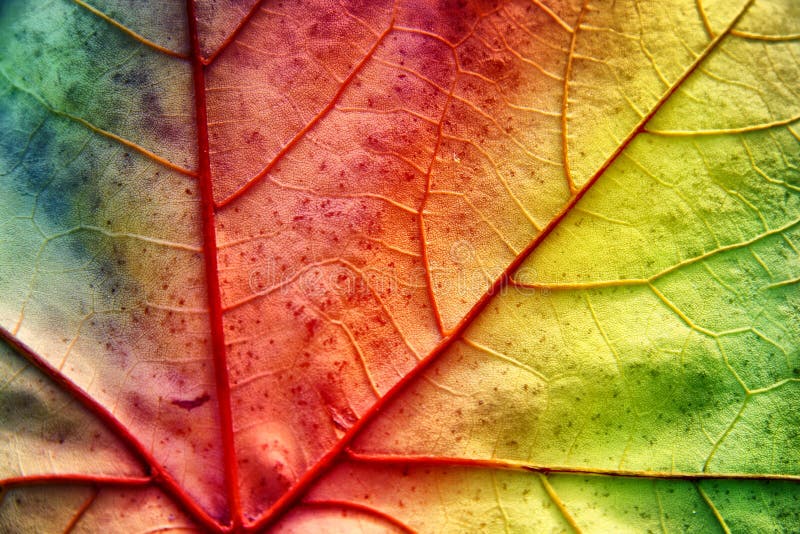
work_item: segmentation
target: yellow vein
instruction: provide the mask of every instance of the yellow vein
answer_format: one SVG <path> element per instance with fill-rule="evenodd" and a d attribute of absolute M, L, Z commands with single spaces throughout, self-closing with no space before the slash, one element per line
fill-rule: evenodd
<path fill-rule="evenodd" d="M 307 187 L 283 182 L 275 178 L 271 175 L 267 175 L 266 179 L 278 187 L 284 189 L 301 192 L 316 197 L 328 199 L 367 199 L 380 201 L 391 205 L 403 211 L 416 215 L 417 210 L 387 196 L 377 193 L 368 192 L 355 194 L 337 194 L 316 190 L 311 187 Z"/>
<path fill-rule="evenodd" d="M 533 4 L 538 7 L 551 18 L 560 26 L 569 33 L 573 33 L 574 31 L 572 27 L 570 26 L 553 11 L 539 0 L 531 0 Z"/>
<path fill-rule="evenodd" d="M 652 284 L 647 284 L 650 289 L 662 302 L 666 306 L 684 322 L 688 326 L 692 329 L 713 338 L 719 337 L 719 334 L 696 324 L 676 305 Z"/>
<path fill-rule="evenodd" d="M 571 40 L 564 72 L 561 108 L 561 125 L 562 147 L 562 162 L 568 187 L 572 195 L 576 192 L 577 188 L 571 173 L 569 158 L 568 133 L 568 114 L 569 92 L 569 81 L 572 75 L 573 61 L 574 63 L 578 31 L 576 29 L 572 34 Z M 588 0 L 584 0 L 575 26 L 580 29 L 582 20 L 588 5 Z"/>
<path fill-rule="evenodd" d="M 543 488 L 550 498 L 559 510 L 564 519 L 577 534 L 581 534 L 583 532 L 567 509 L 565 504 L 555 491 L 548 479 L 546 474 L 538 473 L 538 477 Z"/>
<path fill-rule="evenodd" d="M 382 394 L 378 385 L 373 377 L 368 363 L 367 358 L 351 328 L 343 321 L 333 318 L 321 309 L 309 302 L 309 306 L 319 315 L 325 319 L 326 321 L 342 330 L 347 338 L 360 364 L 372 391 L 376 398 L 380 398 Z"/>
<path fill-rule="evenodd" d="M 622 366 L 620 363 L 620 358 L 618 353 L 602 325 L 592 303 L 588 294 L 585 294 L 585 300 L 594 322 L 605 343 L 612 354 L 614 358 L 618 373 L 623 380 L 625 379 Z"/>
<path fill-rule="evenodd" d="M 800 276 L 795 278 L 789 279 L 773 283 L 766 286 L 762 289 L 770 289 L 782 287 L 791 285 L 796 284 L 800 281 Z"/>
<path fill-rule="evenodd" d="M 731 534 L 730 530 L 719 511 L 713 503 L 710 498 L 702 488 L 699 484 L 695 484 L 696 489 L 711 511 L 717 520 L 720 526 L 723 530 L 725 534 Z"/>
<path fill-rule="evenodd" d="M 736 424 L 741 418 L 752 395 L 748 394 L 745 397 L 739 410 L 726 429 L 720 437 L 715 442 L 710 453 L 703 466 L 703 471 L 708 471 L 711 462 L 722 444 L 730 434 Z"/>
<path fill-rule="evenodd" d="M 440 465 L 456 467 L 467 467 L 481 469 L 492 469 L 529 472 L 547 474 L 579 475 L 605 477 L 640 478 L 674 480 L 774 480 L 792 482 L 800 482 L 800 474 L 723 472 L 695 471 L 697 472 L 670 471 L 632 470 L 594 467 L 535 464 L 521 461 L 492 458 L 478 459 L 474 458 L 392 454 L 374 454 L 357 452 L 347 448 L 346 453 L 349 458 L 357 462 L 380 464 L 427 465 Z"/>
<path fill-rule="evenodd" d="M 729 23 L 724 31 L 717 35 L 695 59 L 675 82 L 666 90 L 655 104 L 619 144 L 592 176 L 576 193 L 564 207 L 561 211 L 522 253 L 519 264 L 546 238 L 555 227 L 560 224 L 567 215 L 583 197 L 586 192 L 590 189 L 627 148 L 630 144 L 645 128 L 647 124 L 681 86 L 700 66 L 716 48 L 719 43 L 723 40 L 746 12 L 755 0 L 748 0 L 742 7 L 738 13 Z"/>
<path fill-rule="evenodd" d="M 695 257 L 684 260 L 649 277 L 614 280 L 606 280 L 587 282 L 561 283 L 528 283 L 512 280 L 511 284 L 516 287 L 527 289 L 570 290 L 595 289 L 609 287 L 632 286 L 639 286 L 649 284 L 671 273 L 698 262 L 702 261 L 718 254 L 750 246 L 766 238 L 777 235 L 782 235 L 800 224 L 800 218 L 783 226 L 760 234 L 746 241 L 725 245 Z M 799 279 L 792 279 L 774 283 L 764 287 L 768 288 L 795 283 Z"/>
<path fill-rule="evenodd" d="M 759 34 L 741 30 L 732 30 L 731 35 L 741 38 L 771 42 L 784 42 L 800 40 L 800 33 L 781 35 L 775 35 Z"/>
<path fill-rule="evenodd" d="M 647 133 L 660 136 L 671 137 L 700 136 L 707 136 L 744 133 L 764 130 L 781 126 L 785 126 L 800 120 L 800 113 L 790 117 L 773 121 L 735 128 L 694 130 L 657 130 L 646 128 L 643 130 Z"/>
<path fill-rule="evenodd" d="M 495 357 L 531 374 L 543 382 L 547 383 L 548 379 L 541 373 L 529 366 L 516 359 L 499 352 L 489 347 L 468 338 L 462 336 L 462 341 L 467 345 L 478 350 Z"/>
<path fill-rule="evenodd" d="M 709 20 L 701 0 L 696 0 L 696 8 L 700 16 L 705 30 L 709 37 L 714 38 L 715 36 Z"/>

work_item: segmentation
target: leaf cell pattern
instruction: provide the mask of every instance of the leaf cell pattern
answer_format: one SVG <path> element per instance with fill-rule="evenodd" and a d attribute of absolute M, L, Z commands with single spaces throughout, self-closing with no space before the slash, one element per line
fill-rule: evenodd
<path fill-rule="evenodd" d="M 800 5 L 790 0 L 611 0 L 329 1 L 196 0 L 161 2 L 144 9 L 134 0 L 51 0 L 0 3 L 4 55 L 0 60 L 0 435 L 0 530 L 15 532 L 309 532 L 494 532 L 793 531 L 800 520 L 800 457 L 797 450 L 800 392 L 800 218 Z"/>

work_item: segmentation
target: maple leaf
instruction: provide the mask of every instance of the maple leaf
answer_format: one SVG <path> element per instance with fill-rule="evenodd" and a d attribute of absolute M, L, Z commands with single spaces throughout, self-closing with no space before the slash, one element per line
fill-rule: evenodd
<path fill-rule="evenodd" d="M 792 0 L 317 1 L 286 3 L 241 0 L 140 3 L 133 0 L 19 0 L 0 3 L 0 336 L 0 530 L 11 532 L 293 532 L 792 531 L 800 521 L 800 320 L 800 98 L 800 4 Z"/>

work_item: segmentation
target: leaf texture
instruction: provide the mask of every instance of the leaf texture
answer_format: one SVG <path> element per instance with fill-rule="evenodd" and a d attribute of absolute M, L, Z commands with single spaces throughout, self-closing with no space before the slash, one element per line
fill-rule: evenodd
<path fill-rule="evenodd" d="M 52 0 L 0 3 L 3 55 L 0 59 L 0 434 L 0 529 L 11 532 L 312 532 L 500 532 L 793 531 L 800 518 L 800 459 L 798 455 L 800 214 L 800 10 L 793 0 L 672 0 L 664 2 L 585 0 L 281 2 L 188 0 L 142 6 L 131 0 Z"/>

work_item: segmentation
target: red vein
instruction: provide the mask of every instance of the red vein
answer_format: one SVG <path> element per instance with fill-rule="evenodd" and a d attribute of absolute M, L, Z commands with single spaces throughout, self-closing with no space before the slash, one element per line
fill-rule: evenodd
<path fill-rule="evenodd" d="M 107 409 L 28 346 L 4 328 L 0 326 L 0 337 L 20 355 L 37 368 L 54 382 L 65 392 L 78 402 L 89 412 L 100 420 L 149 470 L 151 479 L 191 517 L 210 530 L 220 531 L 218 523 L 190 497 L 177 481 L 166 471 L 147 448 Z"/>
<path fill-rule="evenodd" d="M 748 0 L 724 30 L 711 41 L 704 50 L 664 94 L 653 107 L 630 132 L 603 164 L 548 224 L 508 266 L 447 336 L 407 374 L 402 378 L 357 421 L 294 485 L 276 501 L 264 515 L 255 522 L 244 527 L 248 531 L 256 531 L 273 524 L 295 504 L 318 479 L 330 470 L 338 458 L 358 434 L 370 423 L 412 382 L 417 378 L 442 354 L 454 343 L 501 289 L 508 283 L 513 274 L 531 254 L 564 219 L 581 199 L 616 160 L 680 86 L 695 71 L 742 17 L 754 0 Z"/>
<path fill-rule="evenodd" d="M 64 529 L 63 534 L 68 534 L 72 531 L 95 501 L 99 493 L 99 489 L 95 488 L 81 506 Z"/>
<path fill-rule="evenodd" d="M 229 373 L 223 327 L 221 291 L 219 281 L 215 219 L 215 212 L 210 164 L 205 85 L 205 67 L 202 60 L 197 23 L 195 0 L 187 0 L 187 9 L 192 49 L 192 74 L 193 78 L 199 164 L 199 186 L 201 193 L 201 214 L 203 222 L 203 241 L 206 287 L 208 295 L 212 350 L 223 453 L 224 474 L 231 525 L 234 532 L 242 523 L 242 509 L 239 488 L 239 480 L 234 438 Z"/>
<path fill-rule="evenodd" d="M 12 477 L 0 480 L 0 486 L 4 489 L 27 486 L 50 485 L 72 485 L 121 486 L 146 486 L 153 483 L 152 477 L 134 477 L 76 474 L 66 473 L 64 474 L 53 474 L 31 475 Z"/>
<path fill-rule="evenodd" d="M 434 291 L 434 283 L 430 266 L 427 243 L 427 235 L 424 218 L 424 211 L 428 201 L 431 189 L 431 180 L 433 168 L 438 154 L 440 150 L 443 137 L 443 126 L 454 92 L 458 77 L 457 72 L 454 77 L 445 102 L 442 111 L 440 118 L 437 124 L 437 136 L 433 152 L 425 176 L 425 190 L 417 217 L 422 259 L 425 269 L 426 285 L 428 296 L 431 302 L 432 309 L 440 333 L 445 333 L 445 329 Z"/>
<path fill-rule="evenodd" d="M 330 507 L 337 508 L 350 509 L 364 513 L 368 515 L 374 516 L 400 529 L 407 534 L 416 534 L 417 531 L 394 517 L 373 507 L 363 504 L 349 501 L 329 499 L 323 500 L 311 500 L 302 502 L 303 506 L 311 507 L 330 508 Z"/>
<path fill-rule="evenodd" d="M 216 204 L 217 208 L 222 208 L 244 195 L 256 184 L 269 174 L 282 158 L 289 152 L 333 109 L 351 83 L 373 56 L 384 39 L 393 28 L 395 17 L 394 11 L 391 20 L 388 26 L 380 35 L 373 45 L 359 62 L 351 71 L 340 85 L 336 92 L 323 109 L 318 112 L 311 120 L 288 141 L 265 167 L 231 195 Z"/>
<path fill-rule="evenodd" d="M 243 29 L 255 15 L 259 11 L 264 0 L 258 0 L 253 5 L 249 11 L 238 23 L 234 29 L 225 39 L 215 51 L 207 57 L 200 57 L 200 60 L 203 65 L 207 66 L 214 62 L 219 55 L 236 39 Z"/>
<path fill-rule="evenodd" d="M 561 112 L 562 154 L 563 166 L 568 186 L 571 194 L 575 193 L 577 189 L 570 170 L 568 140 L 568 111 L 569 81 L 572 74 L 572 70 L 577 39 L 578 34 L 582 20 L 587 8 L 589 0 L 584 0 L 573 30 L 567 60 L 565 68 Z"/>

